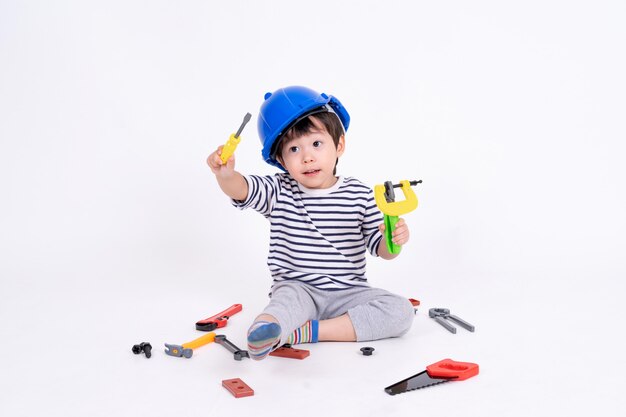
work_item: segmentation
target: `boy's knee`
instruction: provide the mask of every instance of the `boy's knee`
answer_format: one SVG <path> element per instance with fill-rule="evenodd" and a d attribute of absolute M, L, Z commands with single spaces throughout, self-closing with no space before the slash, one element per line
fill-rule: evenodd
<path fill-rule="evenodd" d="M 399 296 L 395 296 L 393 302 L 393 306 L 394 312 L 393 316 L 395 322 L 393 327 L 396 329 L 397 334 L 393 335 L 397 337 L 401 336 L 407 333 L 410 329 L 413 323 L 415 315 L 415 311 L 411 302 L 407 299 Z"/>
<path fill-rule="evenodd" d="M 368 340 L 374 340 L 393 337 L 398 337 L 407 333 L 411 328 L 414 318 L 414 310 L 412 304 L 405 298 L 392 294 L 385 294 L 385 295 L 364 305 L 358 306 L 350 311 L 351 320 L 356 321 L 355 329 L 357 332 L 357 340 L 361 341 Z"/>

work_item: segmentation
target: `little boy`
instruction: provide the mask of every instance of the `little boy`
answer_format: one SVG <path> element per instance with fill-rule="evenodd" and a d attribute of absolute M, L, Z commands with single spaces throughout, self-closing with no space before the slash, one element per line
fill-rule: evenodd
<path fill-rule="evenodd" d="M 408 299 L 380 289 L 370 287 L 365 276 L 366 251 L 389 260 L 398 256 L 389 253 L 383 238 L 384 226 L 381 213 L 375 205 L 372 189 L 352 177 L 336 176 L 336 166 L 345 149 L 345 135 L 350 119 L 346 110 L 336 98 L 297 85 L 265 94 L 258 121 L 258 130 L 263 147 L 262 154 L 266 162 L 287 172 L 267 176 L 243 175 L 236 171 L 234 155 L 224 165 L 220 158 L 222 145 L 206 159 L 223 192 L 232 199 L 232 204 L 241 209 L 252 208 L 270 220 L 270 239 L 268 265 L 273 278 L 269 304 L 248 329 L 248 347 L 251 358 L 259 360 L 284 343 L 292 344 L 323 341 L 362 341 L 401 336 L 409 330 L 414 317 L 414 310 Z M 393 233 L 393 242 L 403 246 L 409 239 L 408 225 L 400 218 Z"/>

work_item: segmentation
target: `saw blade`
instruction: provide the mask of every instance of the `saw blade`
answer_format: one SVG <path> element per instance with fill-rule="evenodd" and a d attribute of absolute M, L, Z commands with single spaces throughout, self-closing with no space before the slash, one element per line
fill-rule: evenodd
<path fill-rule="evenodd" d="M 427 371 L 423 371 L 417 374 L 389 386 L 385 388 L 385 392 L 391 395 L 394 395 L 431 386 L 451 381 L 450 379 L 434 378 L 428 375 Z"/>

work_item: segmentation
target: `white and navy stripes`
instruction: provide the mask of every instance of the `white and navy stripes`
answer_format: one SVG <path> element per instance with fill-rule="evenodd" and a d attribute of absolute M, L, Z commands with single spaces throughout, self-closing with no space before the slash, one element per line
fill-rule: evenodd
<path fill-rule="evenodd" d="M 325 190 L 309 190 L 300 185 L 287 173 L 281 173 L 271 176 L 245 176 L 249 189 L 246 201 L 233 201 L 233 205 L 241 209 L 252 208 L 270 220 L 270 238 L 268 265 L 274 281 L 298 280 L 324 290 L 338 290 L 359 286 L 367 286 L 365 253 L 367 249 L 375 257 L 382 238 L 377 226 L 382 222 L 382 216 L 375 203 L 372 190 L 358 180 L 350 177 L 340 177 L 334 186 Z"/>

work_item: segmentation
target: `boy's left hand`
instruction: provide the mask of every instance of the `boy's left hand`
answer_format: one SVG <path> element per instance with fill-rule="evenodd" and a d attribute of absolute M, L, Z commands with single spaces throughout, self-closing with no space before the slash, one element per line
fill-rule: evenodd
<path fill-rule="evenodd" d="M 399 245 L 403 245 L 407 243 L 409 239 L 410 235 L 408 226 L 403 218 L 399 218 L 396 224 L 395 230 L 392 231 L 392 243 Z M 384 235 L 385 230 L 385 226 L 383 222 L 379 225 L 379 229 Z"/>

